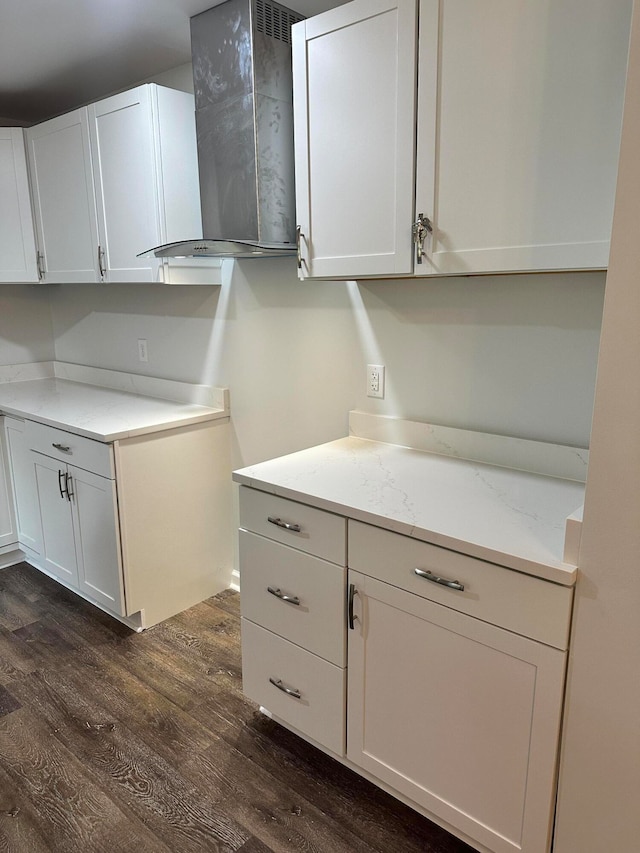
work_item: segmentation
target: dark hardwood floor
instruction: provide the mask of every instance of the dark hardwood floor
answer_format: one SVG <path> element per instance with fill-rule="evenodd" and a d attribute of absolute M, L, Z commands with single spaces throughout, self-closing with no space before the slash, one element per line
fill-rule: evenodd
<path fill-rule="evenodd" d="M 256 853 L 303 851 L 326 853 L 468 853 L 472 849 L 268 719 L 241 695 L 239 596 L 229 590 L 141 634 L 134 633 L 25 564 L 0 571 L 0 851 L 10 853 L 122 851 L 153 853 L 204 851 Z"/>

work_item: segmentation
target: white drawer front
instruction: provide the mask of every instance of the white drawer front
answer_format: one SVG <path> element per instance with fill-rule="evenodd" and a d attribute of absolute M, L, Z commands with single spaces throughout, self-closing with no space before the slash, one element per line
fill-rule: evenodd
<path fill-rule="evenodd" d="M 25 437 L 27 446 L 33 450 L 63 462 L 67 462 L 80 468 L 111 479 L 115 479 L 112 450 L 111 445 L 100 442 L 63 430 L 31 421 L 25 421 Z"/>
<path fill-rule="evenodd" d="M 241 529 L 239 539 L 242 615 L 260 625 L 341 667 L 345 665 L 346 603 L 346 569 Z"/>
<path fill-rule="evenodd" d="M 268 709 L 272 714 L 338 755 L 345 755 L 345 669 L 337 667 L 243 618 L 242 627 L 243 690 L 246 696 Z M 285 689 L 297 694 L 286 693 Z"/>
<path fill-rule="evenodd" d="M 488 622 L 561 649 L 568 648 L 573 589 L 565 587 L 373 526 L 349 520 L 349 567 L 362 573 Z M 416 569 L 446 580 L 457 581 L 465 590 L 451 588 L 416 575 Z"/>
<path fill-rule="evenodd" d="M 246 487 L 240 487 L 240 526 L 246 529 L 342 566 L 346 565 L 346 518 L 299 503 Z"/>

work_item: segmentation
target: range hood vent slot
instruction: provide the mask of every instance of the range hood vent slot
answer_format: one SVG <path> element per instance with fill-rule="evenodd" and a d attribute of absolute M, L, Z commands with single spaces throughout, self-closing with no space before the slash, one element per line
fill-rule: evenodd
<path fill-rule="evenodd" d="M 267 2 L 263 0 L 255 0 L 255 24 L 257 32 L 291 45 L 291 26 L 304 18 L 292 11 L 275 3 Z"/>

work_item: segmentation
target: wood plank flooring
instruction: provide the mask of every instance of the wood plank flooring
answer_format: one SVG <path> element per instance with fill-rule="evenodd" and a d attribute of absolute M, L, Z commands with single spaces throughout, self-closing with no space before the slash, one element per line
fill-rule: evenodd
<path fill-rule="evenodd" d="M 241 695 L 239 596 L 230 590 L 138 635 L 23 563 L 0 572 L 0 852 L 5 853 L 95 853 L 202 853 L 296 853 L 472 853 L 472 849 L 268 719 Z"/>

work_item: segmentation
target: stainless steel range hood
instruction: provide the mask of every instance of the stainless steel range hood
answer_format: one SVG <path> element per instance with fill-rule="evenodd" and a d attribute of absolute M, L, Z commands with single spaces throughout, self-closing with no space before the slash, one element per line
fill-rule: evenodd
<path fill-rule="evenodd" d="M 295 206 L 294 183 L 291 48 L 291 25 L 303 17 L 269 0 L 228 0 L 219 5 L 191 18 L 191 37 L 201 202 L 204 239 L 169 244 L 152 250 L 156 257 L 272 257 L 295 254 Z"/>

